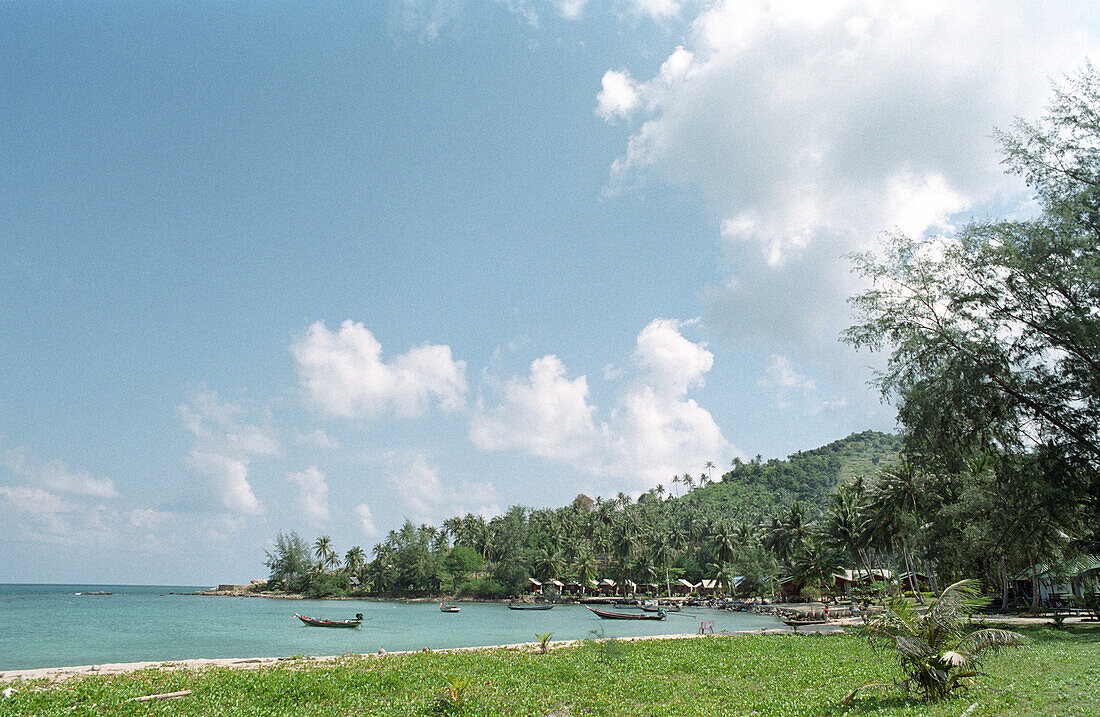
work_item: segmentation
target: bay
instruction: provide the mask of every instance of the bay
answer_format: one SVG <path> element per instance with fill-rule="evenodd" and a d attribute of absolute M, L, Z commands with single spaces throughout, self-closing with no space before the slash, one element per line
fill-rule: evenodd
<path fill-rule="evenodd" d="M 548 611 L 511 611 L 503 603 L 460 603 L 461 613 L 441 613 L 436 603 L 351 600 L 292 600 L 171 595 L 206 588 L 189 586 L 58 585 L 0 584 L 0 671 L 136 661 L 168 661 L 195 658 L 228 658 L 313 656 L 396 651 L 496 645 L 535 641 L 535 633 L 552 632 L 554 641 L 591 638 L 594 631 L 609 638 L 696 633 L 702 620 L 714 620 L 714 632 L 754 630 L 782 625 L 770 616 L 689 607 L 660 621 L 602 621 L 580 605 L 559 605 Z M 365 618 L 359 630 L 306 627 L 292 615 L 297 614 L 340 620 L 362 612 Z M 97 591 L 113 593 L 109 595 L 76 594 Z"/>

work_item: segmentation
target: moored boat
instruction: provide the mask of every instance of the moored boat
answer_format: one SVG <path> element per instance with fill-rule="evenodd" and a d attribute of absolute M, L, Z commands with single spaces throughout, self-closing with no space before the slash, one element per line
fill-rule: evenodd
<path fill-rule="evenodd" d="M 293 615 L 305 624 L 311 626 L 328 627 L 355 628 L 359 627 L 362 621 L 363 617 L 362 613 L 357 613 L 354 619 L 336 620 L 331 620 L 315 618 L 297 614 Z"/>
<path fill-rule="evenodd" d="M 512 610 L 549 610 L 554 607 L 554 603 L 524 603 L 509 603 L 508 608 Z"/>
<path fill-rule="evenodd" d="M 636 620 L 663 620 L 666 616 L 663 609 L 658 609 L 657 613 L 648 613 L 644 612 L 640 613 L 615 612 L 596 609 L 589 606 L 584 606 L 590 611 L 594 613 L 599 617 L 603 619 L 617 619 L 621 620 L 625 619 Z"/>
<path fill-rule="evenodd" d="M 446 603 L 446 601 L 442 600 L 439 605 L 440 612 L 451 613 L 455 613 L 460 612 L 460 608 L 456 605 Z"/>

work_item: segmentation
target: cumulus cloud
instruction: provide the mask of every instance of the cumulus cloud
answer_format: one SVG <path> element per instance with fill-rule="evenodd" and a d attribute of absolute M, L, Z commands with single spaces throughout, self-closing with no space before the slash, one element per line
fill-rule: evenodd
<path fill-rule="evenodd" d="M 36 486 L 19 485 L 21 486 L 0 486 L 0 493 L 12 507 L 21 512 L 40 517 L 52 516 L 73 511 L 73 506 L 58 496 Z"/>
<path fill-rule="evenodd" d="M 300 381 L 311 404 L 317 409 L 330 415 L 345 418 L 375 418 L 388 413 L 404 417 L 420 416 L 434 406 L 444 410 L 455 410 L 463 406 L 466 391 L 465 362 L 453 360 L 450 346 L 424 345 L 413 348 L 387 362 L 383 360 L 381 344 L 363 324 L 345 320 L 337 331 L 329 331 L 323 322 L 314 323 L 290 348 L 295 360 Z"/>
<path fill-rule="evenodd" d="M 214 487 L 224 508 L 236 513 L 247 515 L 257 515 L 263 512 L 260 504 L 253 492 L 248 479 L 249 463 L 247 459 L 228 456 L 216 453 L 207 452 L 197 448 L 192 448 L 185 462 L 194 472 L 209 479 Z"/>
<path fill-rule="evenodd" d="M 377 535 L 379 532 L 373 520 L 373 516 L 369 507 L 366 503 L 360 503 L 355 508 L 355 514 L 360 523 L 360 527 L 364 535 L 369 536 Z"/>
<path fill-rule="evenodd" d="M 457 486 L 442 480 L 436 467 L 430 464 L 426 456 L 413 452 L 390 452 L 385 455 L 387 466 L 387 480 L 417 522 L 431 522 L 439 520 L 446 516 L 471 513 L 489 516 L 499 514 L 498 495 L 491 483 L 461 481 Z"/>
<path fill-rule="evenodd" d="M 680 8 L 680 3 L 676 0 L 631 0 L 631 8 L 636 14 L 647 16 L 656 20 L 661 20 L 671 18 L 679 14 Z"/>
<path fill-rule="evenodd" d="M 713 364 L 713 356 L 703 345 L 691 342 L 681 334 L 682 322 L 657 318 L 639 333 L 631 362 L 637 377 L 621 392 L 613 409 L 601 420 L 597 420 L 598 408 L 590 403 L 586 376 L 570 378 L 564 365 L 555 355 L 534 360 L 527 378 L 511 377 L 499 392 L 499 403 L 491 408 L 480 405 L 470 420 L 470 439 L 482 450 L 518 450 L 537 456 L 561 460 L 591 474 L 623 482 L 638 490 L 734 452 L 708 411 L 686 396 L 690 388 L 700 386 Z"/>
<path fill-rule="evenodd" d="M 342 446 L 340 442 L 326 433 L 323 429 L 318 428 L 308 433 L 297 433 L 295 440 L 296 443 L 312 446 L 317 448 L 333 450 L 339 450 Z"/>
<path fill-rule="evenodd" d="M 573 20 L 578 19 L 581 15 L 588 0 L 553 0 L 553 4 L 555 5 L 562 17 Z"/>
<path fill-rule="evenodd" d="M 609 120 L 615 117 L 628 117 L 638 105 L 640 98 L 636 83 L 626 71 L 608 70 L 604 75 L 601 81 L 601 89 L 597 96 L 597 113 L 605 119 Z"/>
<path fill-rule="evenodd" d="M 795 349 L 814 360 L 817 371 L 836 372 L 838 332 L 850 322 L 845 298 L 859 288 L 842 255 L 872 246 L 881 231 L 899 228 L 913 235 L 950 230 L 952 217 L 1019 195 L 1017 179 L 1003 177 L 990 131 L 1017 116 L 1036 117 L 1049 96 L 1048 79 L 1073 70 L 1089 52 L 1090 40 L 1076 22 L 1072 2 L 1052 7 L 1020 2 L 943 3 L 914 0 L 885 4 L 868 0 L 793 2 L 773 0 L 721 0 L 706 6 L 693 21 L 688 43 L 676 50 L 650 80 L 636 79 L 625 69 L 609 70 L 597 98 L 599 113 L 609 121 L 627 118 L 636 124 L 625 148 L 611 167 L 611 188 L 619 191 L 649 180 L 691 188 L 705 198 L 721 216 L 721 242 L 729 261 L 728 278 L 707 291 L 708 322 L 729 338 L 763 337 L 772 351 Z"/>
<path fill-rule="evenodd" d="M 186 460 L 187 465 L 191 470 L 205 479 L 224 508 L 237 515 L 258 515 L 264 511 L 253 491 L 248 479 L 251 460 L 256 457 L 275 456 L 281 453 L 280 444 L 270 429 L 244 420 L 244 410 L 242 406 L 224 400 L 214 391 L 201 387 L 191 397 L 189 402 L 177 406 L 177 414 L 181 422 L 193 436 L 193 443 Z"/>
<path fill-rule="evenodd" d="M 475 445 L 486 450 L 518 449 L 536 456 L 577 461 L 583 461 L 591 457 L 593 444 L 602 440 L 602 430 L 594 421 L 595 407 L 588 404 L 589 390 L 585 376 L 569 379 L 564 365 L 558 357 L 549 355 L 533 361 L 527 378 L 512 377 L 504 384 L 501 403 L 493 408 L 476 410 L 470 421 L 470 436 Z"/>
<path fill-rule="evenodd" d="M 330 508 L 328 499 L 329 489 L 324 473 L 315 466 L 309 466 L 305 471 L 289 473 L 287 480 L 298 487 L 299 491 L 298 506 L 303 516 L 314 523 L 322 523 L 330 518 Z"/>
<path fill-rule="evenodd" d="M 43 461 L 29 455 L 26 447 L 21 446 L 3 451 L 2 463 L 11 473 L 33 484 L 56 492 L 102 499 L 117 498 L 118 494 L 112 480 L 108 478 L 95 478 L 89 472 L 82 470 L 72 470 L 61 460 Z"/>

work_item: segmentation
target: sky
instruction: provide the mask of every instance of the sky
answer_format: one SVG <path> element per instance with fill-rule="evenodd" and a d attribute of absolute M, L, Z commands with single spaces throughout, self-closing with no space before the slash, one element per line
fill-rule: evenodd
<path fill-rule="evenodd" d="M 845 255 L 876 248 L 885 231 L 929 237 L 980 219 L 1028 215 L 1034 204 L 1018 177 L 1004 175 L 993 131 L 1041 116 L 1053 86 L 1097 56 L 1100 9 L 1083 2 L 796 0 L 381 0 L 367 3 L 3 2 L 0 6 L 0 539 L 4 581 L 209 585 L 263 577 L 264 551 L 279 530 L 331 536 L 337 548 L 369 547 L 406 521 L 435 523 L 466 512 L 495 516 L 514 504 L 553 508 L 587 495 L 637 494 L 714 462 L 717 476 L 734 458 L 781 457 L 864 430 L 895 430 L 895 412 L 868 383 L 884 357 L 852 350 L 837 338 L 855 320 L 845 299 L 864 288 Z"/>

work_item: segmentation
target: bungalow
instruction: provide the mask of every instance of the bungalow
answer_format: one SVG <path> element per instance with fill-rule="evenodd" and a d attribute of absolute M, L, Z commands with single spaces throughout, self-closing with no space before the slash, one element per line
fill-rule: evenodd
<path fill-rule="evenodd" d="M 714 596 L 719 592 L 718 579 L 703 579 L 698 586 L 704 596 Z"/>
<path fill-rule="evenodd" d="M 571 595 L 584 594 L 584 586 L 576 580 L 570 580 L 563 586 L 563 593 Z"/>
<path fill-rule="evenodd" d="M 616 582 L 608 578 L 604 578 L 599 584 L 600 594 L 605 595 L 616 595 L 618 592 L 618 587 Z"/>
<path fill-rule="evenodd" d="M 671 584 L 671 589 L 674 595 L 686 596 L 692 594 L 696 591 L 697 585 L 690 582 L 682 578 L 679 578 Z"/>
<path fill-rule="evenodd" d="M 539 581 L 533 577 L 529 577 L 528 580 L 527 592 L 534 594 L 542 594 L 543 584 Z"/>
<path fill-rule="evenodd" d="M 638 593 L 638 584 L 631 580 L 626 580 L 623 584 L 623 595 L 632 595 Z"/>
<path fill-rule="evenodd" d="M 857 585 L 865 587 L 877 581 L 889 582 L 893 580 L 894 574 L 891 570 L 875 568 L 869 571 L 861 569 L 844 569 L 834 574 L 834 590 L 838 596 L 849 595 L 852 587 Z M 918 580 L 922 577 L 918 572 Z"/>
<path fill-rule="evenodd" d="M 1066 598 L 1078 598 L 1100 592 L 1100 555 L 1087 556 L 1077 563 L 1066 566 L 1055 566 L 1040 564 L 1014 577 L 1018 593 L 1030 597 L 1033 592 L 1033 572 L 1037 576 L 1039 601 L 1043 604 L 1050 605 Z"/>

